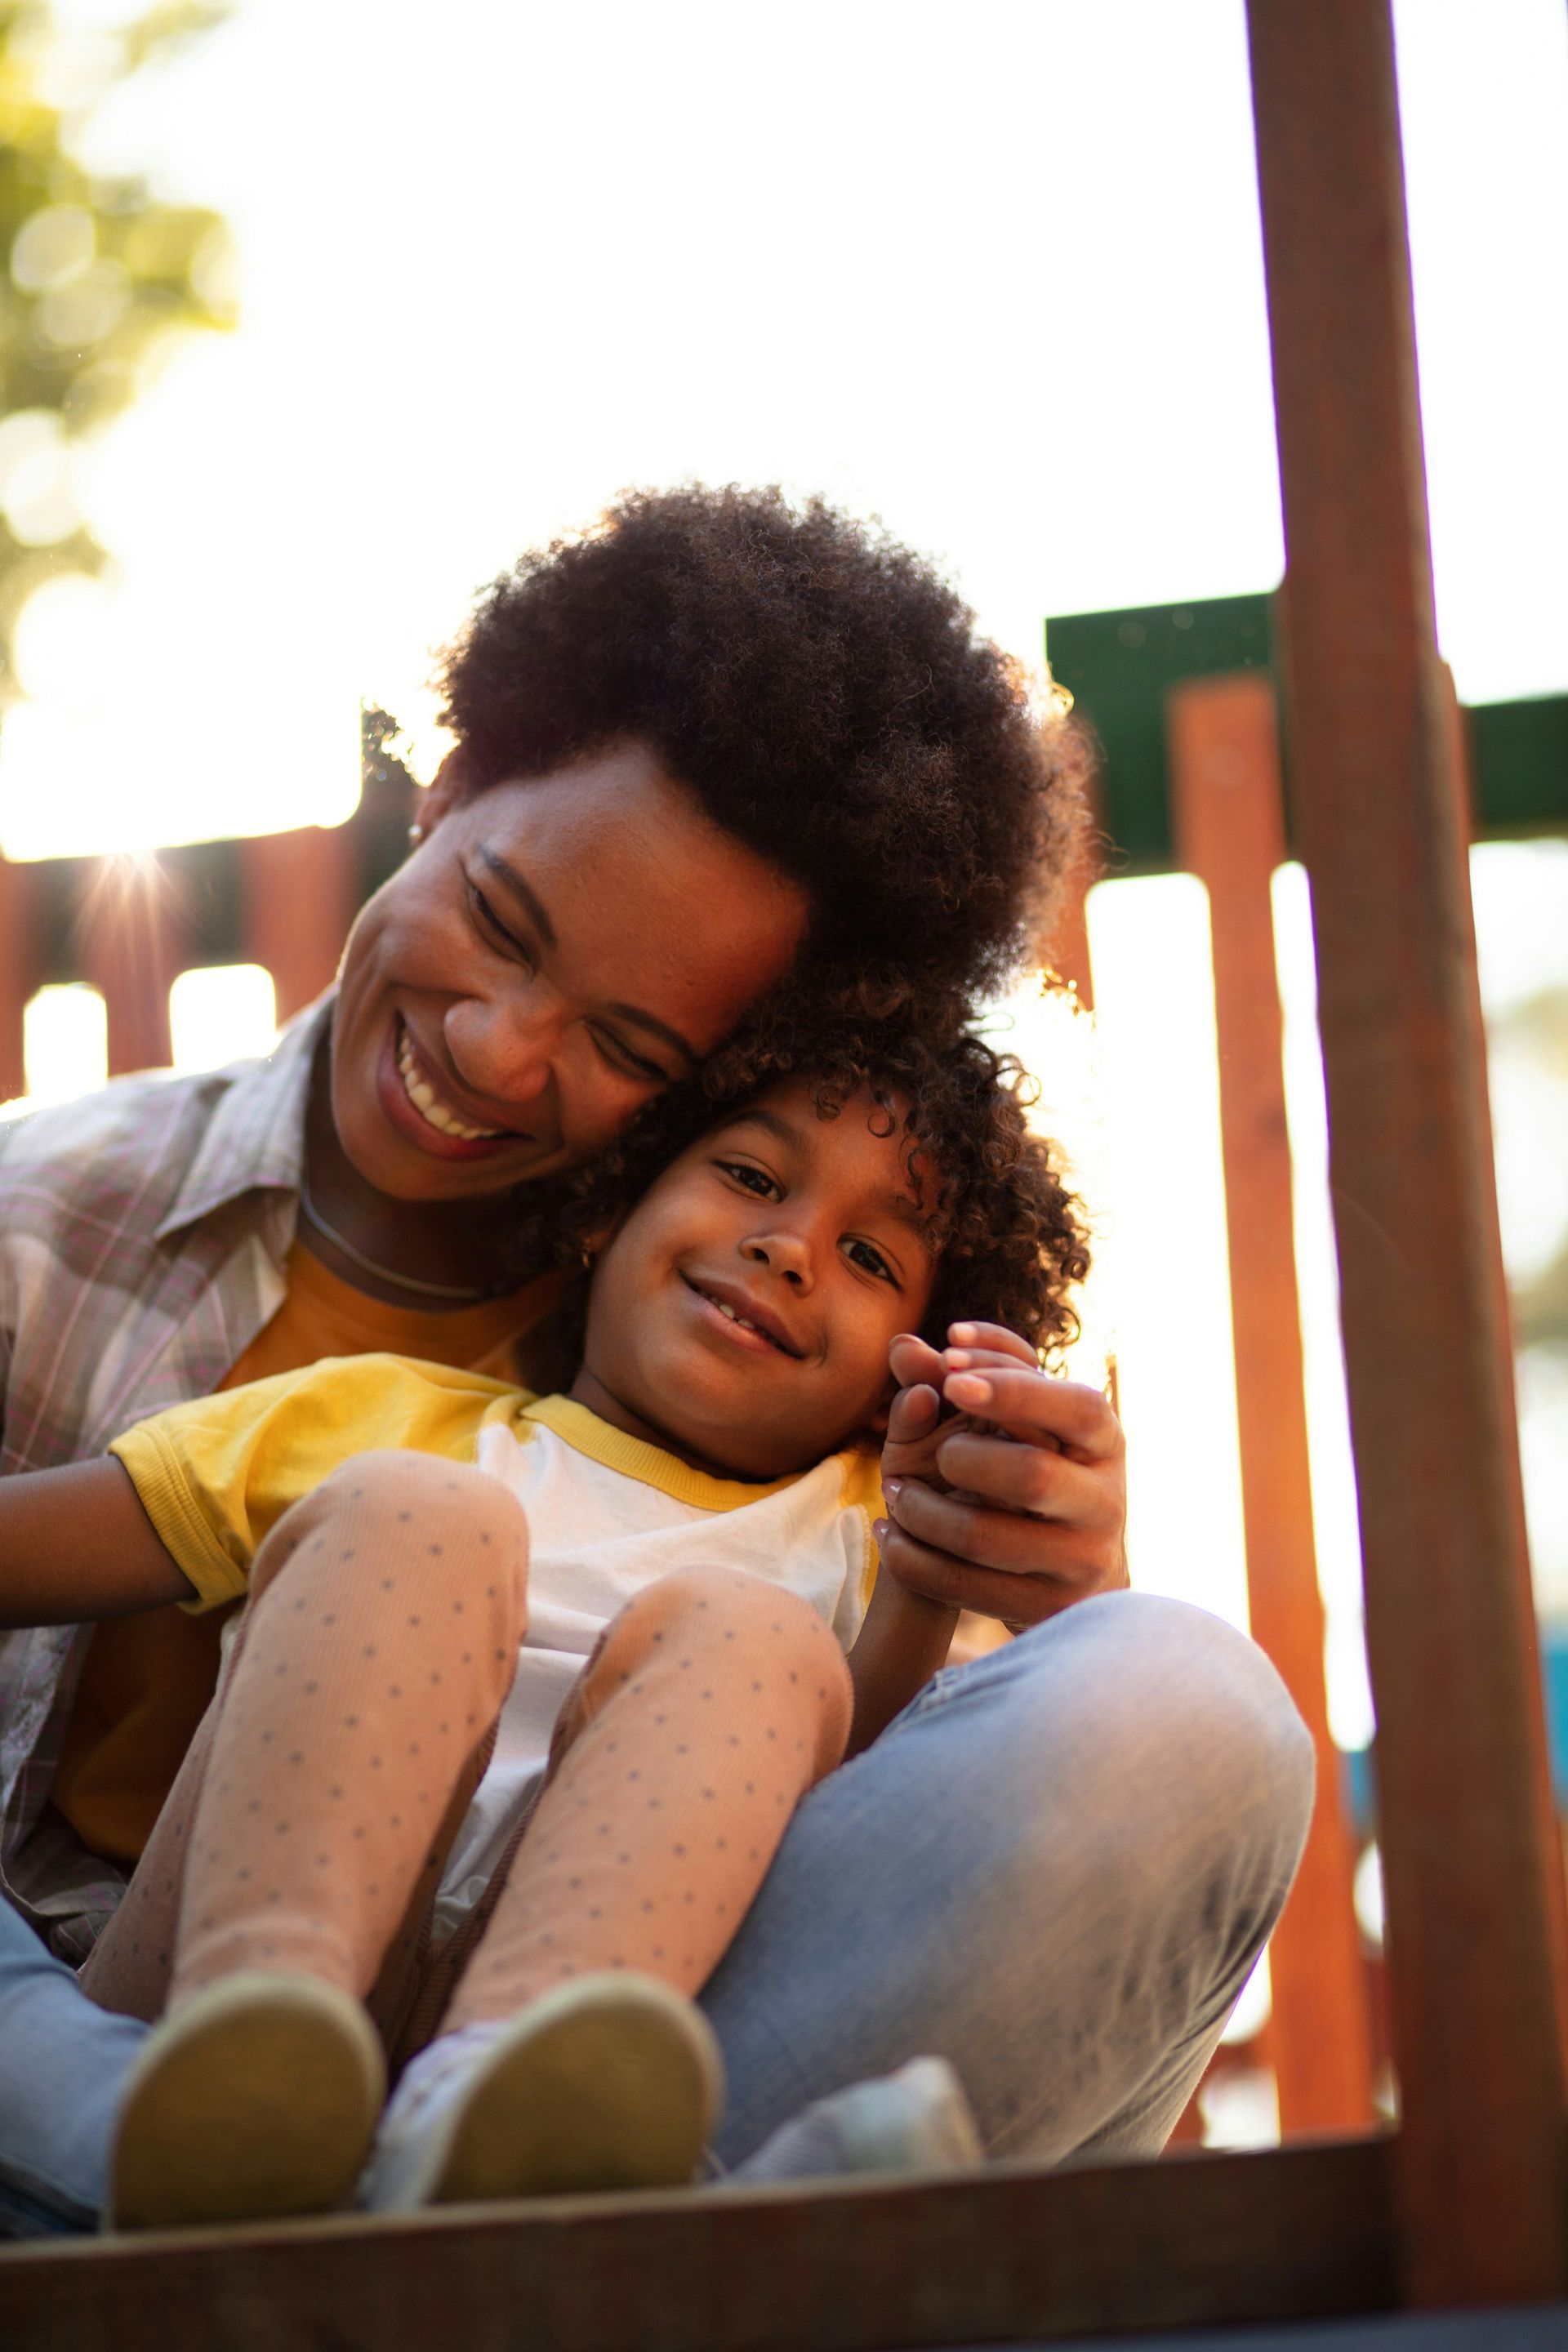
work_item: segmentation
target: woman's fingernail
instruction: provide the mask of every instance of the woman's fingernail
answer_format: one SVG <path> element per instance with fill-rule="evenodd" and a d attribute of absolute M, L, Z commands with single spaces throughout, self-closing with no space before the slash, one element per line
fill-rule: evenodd
<path fill-rule="evenodd" d="M 967 1405 L 983 1405 L 991 1402 L 994 1393 L 992 1382 L 981 1375 L 966 1372 L 954 1375 L 946 1384 L 946 1393 L 950 1401 Z"/>
<path fill-rule="evenodd" d="M 893 1477 L 884 1481 L 884 1493 L 891 1500 L 896 1498 L 903 1483 L 900 1478 Z"/>
<path fill-rule="evenodd" d="M 873 1522 L 872 1530 L 874 1539 L 879 1547 L 885 1542 L 889 1524 L 886 1518 L 879 1517 Z"/>
<path fill-rule="evenodd" d="M 949 1337 L 963 1346 L 974 1343 L 978 1336 L 977 1327 L 971 1322 L 954 1323 L 949 1327 Z"/>

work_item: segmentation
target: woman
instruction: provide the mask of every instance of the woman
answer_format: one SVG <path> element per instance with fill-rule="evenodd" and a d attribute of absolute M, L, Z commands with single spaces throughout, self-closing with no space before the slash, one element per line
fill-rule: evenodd
<path fill-rule="evenodd" d="M 595 533 L 526 560 L 486 597 L 444 671 L 455 750 L 430 793 L 415 856 L 355 923 L 333 998 L 297 1025 L 267 1064 L 194 1080 L 136 1082 L 10 1129 L 0 1144 L 0 1352 L 5 1473 L 82 1458 L 160 1406 L 329 1354 L 381 1349 L 475 1365 L 538 1337 L 552 1288 L 518 1238 L 549 1222 L 552 1181 L 595 1155 L 648 1095 L 685 1076 L 786 972 L 826 997 L 895 1003 L 938 1029 L 1017 963 L 1073 835 L 1076 784 L 1058 733 L 1040 730 L 1017 677 L 928 569 L 818 504 L 795 514 L 776 493 L 691 490 L 627 499 Z M 1055 1623 L 1065 1605 L 1123 1583 L 1121 1432 L 1094 1391 L 1041 1379 L 1015 1346 L 994 1413 L 1010 1437 L 955 1441 L 942 1466 L 959 1494 L 911 1480 L 890 1498 L 886 1571 L 1039 1634 L 937 1686 L 796 1823 L 759 1906 L 709 1996 L 733 2082 L 725 2154 L 743 2153 L 802 2101 L 923 2047 L 955 2057 L 994 2146 L 1143 2145 L 1170 2126 L 1289 1883 L 1302 1795 L 1299 1730 L 1275 1693 L 1191 1614 L 1123 1594 Z M 47 1630 L 9 1637 L 0 1654 L 0 1866 L 9 1899 L 72 1961 L 81 1961 L 119 1900 L 215 1683 L 216 1642 L 207 1624 L 158 1612 L 87 1634 Z M 1143 1988 L 1135 2024 L 1102 2017 L 1107 1976 L 1097 1938 L 1038 1917 L 1044 1872 L 1131 1947 Z M 936 1409 L 911 1353 L 895 1428 L 913 1436 Z M 1072 1967 L 1043 2008 L 1016 1979 L 1052 1974 L 1052 1937 Z M 1170 1745 L 1207 1804 L 1178 1806 Z M 1245 1869 L 1221 1795 L 1254 1825 Z M 1028 2064 L 995 2030 L 1004 2011 L 1027 2037 Z M 951 1941 L 958 1888 L 967 1889 L 962 1958 Z"/>

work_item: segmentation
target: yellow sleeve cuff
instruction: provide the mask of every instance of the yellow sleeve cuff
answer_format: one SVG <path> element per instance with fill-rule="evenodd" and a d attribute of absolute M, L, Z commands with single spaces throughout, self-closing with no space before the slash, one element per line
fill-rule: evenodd
<path fill-rule="evenodd" d="M 112 1442 L 108 1450 L 124 1465 L 157 1536 L 195 1591 L 195 1599 L 176 1604 L 188 1613 L 198 1615 L 243 1595 L 248 1587 L 246 1568 L 229 1555 L 215 1529 L 202 1513 L 180 1456 L 156 1419 L 138 1424 Z"/>

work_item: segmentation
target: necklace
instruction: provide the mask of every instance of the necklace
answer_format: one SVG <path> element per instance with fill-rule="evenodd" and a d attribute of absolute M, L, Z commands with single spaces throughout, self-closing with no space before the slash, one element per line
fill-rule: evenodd
<path fill-rule="evenodd" d="M 300 1189 L 301 1206 L 310 1224 L 357 1268 L 406 1293 L 455 1304 L 474 1305 L 486 1302 L 499 1294 L 491 1287 L 476 1289 L 437 1284 L 407 1276 L 381 1265 L 362 1252 L 324 1218 L 313 1201 L 307 1180 L 301 1173 Z"/>

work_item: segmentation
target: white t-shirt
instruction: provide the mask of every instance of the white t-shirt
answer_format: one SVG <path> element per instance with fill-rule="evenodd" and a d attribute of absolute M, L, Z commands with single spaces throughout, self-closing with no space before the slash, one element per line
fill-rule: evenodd
<path fill-rule="evenodd" d="M 878 1458 L 863 1452 L 836 1454 L 801 1475 L 764 1486 L 716 1478 L 610 1426 L 580 1404 L 554 1396 L 534 1403 L 521 1422 L 482 1429 L 475 1455 L 477 1465 L 510 1486 L 524 1507 L 530 1528 L 529 1625 L 511 1689 L 500 1718 L 494 1755 L 455 1841 L 436 1902 L 436 1937 L 445 1941 L 478 1901 L 519 1821 L 538 1794 L 557 1717 L 604 1627 L 639 1590 L 677 1570 L 710 1564 L 740 1570 L 790 1590 L 817 1609 L 847 1651 L 861 1623 L 876 1564 L 871 1519 L 882 1508 Z"/>

